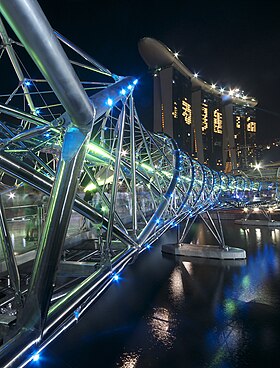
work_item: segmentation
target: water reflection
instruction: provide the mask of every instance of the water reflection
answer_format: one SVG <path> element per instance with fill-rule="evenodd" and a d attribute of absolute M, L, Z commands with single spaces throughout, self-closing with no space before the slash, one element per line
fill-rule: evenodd
<path fill-rule="evenodd" d="M 122 357 L 121 358 L 121 363 L 117 365 L 118 367 L 123 368 L 135 368 L 139 360 L 140 354 L 141 353 L 137 353 L 131 352 L 129 353 L 124 353 Z"/>
<path fill-rule="evenodd" d="M 278 229 L 272 229 L 271 231 L 271 235 L 272 241 L 274 244 L 280 243 L 280 230 Z"/>
<path fill-rule="evenodd" d="M 240 237 L 242 240 L 243 242 L 245 239 L 245 230 L 242 228 L 240 228 L 239 231 Z"/>
<path fill-rule="evenodd" d="M 225 241 L 230 246 L 243 247 L 247 252 L 247 261 L 208 260 L 200 258 L 174 257 L 170 255 L 162 255 L 160 248 L 155 246 L 147 256 L 139 257 L 138 261 L 126 270 L 128 280 L 135 280 L 129 288 L 118 287 L 112 295 L 112 289 L 97 302 L 98 309 L 93 308 L 90 321 L 81 319 L 74 329 L 75 338 L 69 333 L 67 340 L 63 338 L 52 347 L 57 356 L 64 353 L 63 357 L 72 367 L 92 367 L 92 356 L 97 367 L 140 368 L 222 368 L 261 367 L 278 368 L 280 351 L 280 294 L 280 269 L 279 258 L 280 230 L 261 226 L 259 235 L 255 227 L 235 226 L 231 221 L 224 226 Z M 91 337 L 86 345 L 82 329 L 89 329 Z M 204 235 L 206 244 L 211 244 L 211 235 L 205 230 Z M 86 364 L 79 363 L 80 356 L 88 356 Z M 68 345 L 74 341 L 72 356 Z M 110 347 L 104 355 L 104 346 Z M 257 244 L 258 235 L 262 241 Z M 273 357 L 279 358 L 273 362 Z"/>
<path fill-rule="evenodd" d="M 279 305 L 279 296 L 277 295 L 277 300 L 273 299 L 273 294 L 266 283 L 268 279 L 279 274 L 279 256 L 276 248 L 272 244 L 267 244 L 262 247 L 257 249 L 257 253 L 249 255 L 246 266 L 241 267 L 239 272 L 233 274 L 230 286 L 226 287 L 221 302 L 217 304 L 215 313 L 216 319 L 215 327 L 207 333 L 206 339 L 209 350 L 213 354 L 211 362 L 206 367 L 227 367 L 228 360 L 240 359 L 242 356 L 242 351 L 247 349 L 252 342 L 247 330 L 244 326 L 244 319 L 250 318 L 251 313 L 259 313 L 265 305 L 272 306 Z M 256 229 L 255 233 L 259 235 L 261 240 L 261 229 Z"/>
<path fill-rule="evenodd" d="M 270 244 L 275 244 L 275 245 L 280 243 L 280 228 L 274 228 L 266 226 L 261 227 L 249 226 L 247 227 L 243 226 L 239 226 L 239 236 L 234 239 L 233 235 L 228 233 L 228 228 L 225 229 L 226 235 L 234 245 L 234 243 L 238 239 L 242 240 L 238 246 L 249 246 L 251 247 L 255 245 L 261 246 L 265 243 Z"/>
<path fill-rule="evenodd" d="M 189 275 L 191 276 L 193 272 L 193 267 L 192 262 L 182 262 L 182 263 L 186 269 Z"/>
<path fill-rule="evenodd" d="M 159 308 L 154 308 L 152 315 L 148 320 L 148 325 L 150 326 L 150 330 L 152 334 L 154 339 L 158 342 L 162 344 L 167 348 L 171 348 L 173 343 L 176 338 L 175 332 L 176 324 L 176 319 L 172 318 L 170 311 L 165 308 L 161 307 Z"/>
<path fill-rule="evenodd" d="M 260 228 L 256 228 L 255 231 L 256 235 L 256 239 L 257 245 L 261 245 L 262 238 L 261 235 L 261 230 Z"/>
<path fill-rule="evenodd" d="M 181 303 L 184 299 L 184 291 L 182 278 L 181 271 L 179 267 L 176 267 L 171 275 L 170 280 L 169 289 L 170 297 L 174 304 L 179 303 Z M 188 263 L 190 262 L 186 262 L 184 263 Z"/>

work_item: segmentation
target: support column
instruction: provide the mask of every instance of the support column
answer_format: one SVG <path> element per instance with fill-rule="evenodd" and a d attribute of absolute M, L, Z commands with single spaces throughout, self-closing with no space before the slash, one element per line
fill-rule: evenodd
<path fill-rule="evenodd" d="M 23 311 L 18 320 L 20 329 L 24 327 L 34 332 L 38 339 L 44 327 L 55 280 L 56 273 L 60 258 L 62 248 L 70 219 L 72 206 L 75 198 L 78 181 L 84 160 L 87 145 L 94 120 L 95 112 L 77 76 L 43 12 L 36 0 L 0 0 L 0 10 L 48 82 L 67 112 L 73 125 L 69 127 L 65 135 L 62 151 L 55 182 L 52 190 L 47 218 L 38 247 L 31 283 Z"/>
<path fill-rule="evenodd" d="M 22 303 L 20 287 L 20 277 L 16 261 L 14 254 L 13 249 L 11 238 L 8 230 L 7 223 L 5 216 L 5 213 L 2 201 L 2 197 L 0 194 L 0 239 L 2 246 L 3 251 L 7 269 L 10 279 L 12 287 L 15 292 L 15 297 L 16 307 L 22 307 Z"/>
<path fill-rule="evenodd" d="M 115 205 L 117 192 L 117 188 L 119 177 L 120 168 L 121 154 L 123 139 L 124 130 L 125 112 L 125 105 L 124 105 L 120 115 L 119 118 L 118 125 L 116 154 L 115 155 L 115 159 L 114 176 L 112 185 L 111 196 L 111 202 L 108 221 L 108 225 L 106 239 L 106 243 L 107 249 L 111 250 L 112 233 L 115 209 Z"/>
<path fill-rule="evenodd" d="M 132 95 L 131 95 L 129 100 L 130 106 L 130 154 L 131 176 L 131 183 L 130 183 L 132 199 L 132 224 L 133 234 L 136 238 L 137 224 L 137 207 L 136 186 L 136 177 L 135 156 L 135 126 L 134 107 L 134 103 Z"/>

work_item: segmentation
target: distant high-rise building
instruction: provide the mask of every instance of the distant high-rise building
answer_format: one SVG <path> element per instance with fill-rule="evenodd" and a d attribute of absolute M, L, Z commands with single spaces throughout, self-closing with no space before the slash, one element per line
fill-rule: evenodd
<path fill-rule="evenodd" d="M 194 101 L 201 109 L 200 113 L 196 116 L 196 120 L 201 119 L 201 126 L 199 121 L 196 121 L 197 130 L 199 131 L 201 127 L 202 145 L 198 145 L 201 147 L 201 152 L 198 156 L 199 160 L 204 163 L 213 168 L 220 170 L 223 165 L 223 136 L 224 138 L 223 131 L 224 126 L 223 121 L 223 112 L 222 114 L 223 107 L 219 97 L 200 88 L 193 90 Z"/>
<path fill-rule="evenodd" d="M 166 67 L 168 68 L 163 68 L 154 75 L 154 131 L 158 132 L 162 132 L 174 138 L 182 149 L 189 152 L 193 141 L 192 118 L 192 108 L 191 104 L 192 92 L 192 87 L 191 80 L 183 76 L 179 71 L 172 67 Z"/>
<path fill-rule="evenodd" d="M 255 162 L 256 130 L 256 121 L 255 108 L 257 101 L 236 89 L 232 90 L 225 90 L 200 79 L 197 74 L 193 73 L 178 59 L 178 55 L 159 41 L 149 38 L 145 38 L 139 41 L 139 51 L 144 60 L 153 71 L 154 79 L 154 131 L 164 133 L 174 138 L 182 149 L 201 162 L 218 171 L 225 170 L 225 166 L 230 167 L 234 170 L 245 169 Z"/>
<path fill-rule="evenodd" d="M 236 153 L 237 167 L 241 169 L 246 168 L 251 165 L 254 165 L 256 160 L 256 118 L 255 109 L 247 106 L 233 105 L 233 111 L 234 133 L 234 140 L 236 149 Z"/>

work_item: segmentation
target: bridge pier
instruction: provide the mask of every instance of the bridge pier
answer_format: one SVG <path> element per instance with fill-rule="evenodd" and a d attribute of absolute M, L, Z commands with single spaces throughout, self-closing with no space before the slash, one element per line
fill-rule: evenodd
<path fill-rule="evenodd" d="M 244 210 L 244 217 L 240 219 L 236 219 L 233 223 L 240 225 L 262 226 L 275 227 L 280 227 L 280 225 L 279 216 L 277 221 L 277 219 L 273 219 L 272 216 L 275 210 L 275 207 L 262 206 L 258 207 L 257 205 L 250 208 L 251 207 L 245 207 Z M 253 218 L 249 218 L 251 217 L 251 214 Z"/>
<path fill-rule="evenodd" d="M 196 257 L 205 258 L 227 260 L 235 260 L 246 259 L 246 251 L 242 249 L 234 247 L 230 247 L 225 244 L 223 233 L 222 225 L 218 211 L 216 213 L 218 226 L 215 225 L 213 217 L 213 213 L 212 216 L 207 210 L 206 214 L 209 221 L 208 223 L 202 215 L 195 216 L 191 219 L 187 220 L 181 236 L 178 236 L 180 231 L 178 226 L 177 239 L 179 243 L 173 244 L 166 244 L 162 245 L 162 252 L 178 256 Z M 184 241 L 196 219 L 199 216 L 203 222 L 217 241 L 217 245 L 205 245 L 189 243 L 184 243 Z"/>
<path fill-rule="evenodd" d="M 200 245 L 194 244 L 180 243 L 178 244 L 166 244 L 162 246 L 162 252 L 179 256 L 196 257 L 213 259 L 230 260 L 235 260 L 246 259 L 246 251 L 242 249 L 233 247 L 229 247 L 226 249 L 222 249 L 216 245 Z"/>

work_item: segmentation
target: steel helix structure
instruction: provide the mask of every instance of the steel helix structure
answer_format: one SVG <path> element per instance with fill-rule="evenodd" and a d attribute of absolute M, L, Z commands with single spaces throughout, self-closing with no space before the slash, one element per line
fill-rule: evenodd
<path fill-rule="evenodd" d="M 0 320 L 9 315 L 9 308 L 15 311 L 8 328 L 0 329 L 3 344 L 0 348 L 1 367 L 24 366 L 61 333 L 75 322 L 118 276 L 122 269 L 171 228 L 182 222 L 206 211 L 251 203 L 256 196 L 267 202 L 277 199 L 277 186 L 273 183 L 263 183 L 240 176 L 229 175 L 211 170 L 180 150 L 174 140 L 164 135 L 147 131 L 142 124 L 136 110 L 133 93 L 138 86 L 136 78 L 119 76 L 111 72 L 91 56 L 60 34 L 52 29 L 37 1 L 33 0 L 1 0 L 0 34 L 1 38 L 0 65 L 8 76 L 5 85 L 6 90 L 0 96 L 0 168 L 1 172 L 0 235 L 7 272 L 10 280 L 9 295 L 1 304 Z M 13 249 L 4 198 L 6 194 L 21 193 L 23 186 L 49 197 L 35 250 L 36 256 L 25 288 L 22 283 L 22 278 Z M 95 231 L 95 239 L 80 258 L 75 257 L 66 243 L 66 235 L 74 212 L 87 220 Z M 73 275 L 71 283 L 58 276 L 61 267 L 71 263 L 82 269 L 81 261 L 86 262 L 89 272 L 82 279 Z M 88 203 L 83 196 L 90 191 L 93 198 Z"/>

